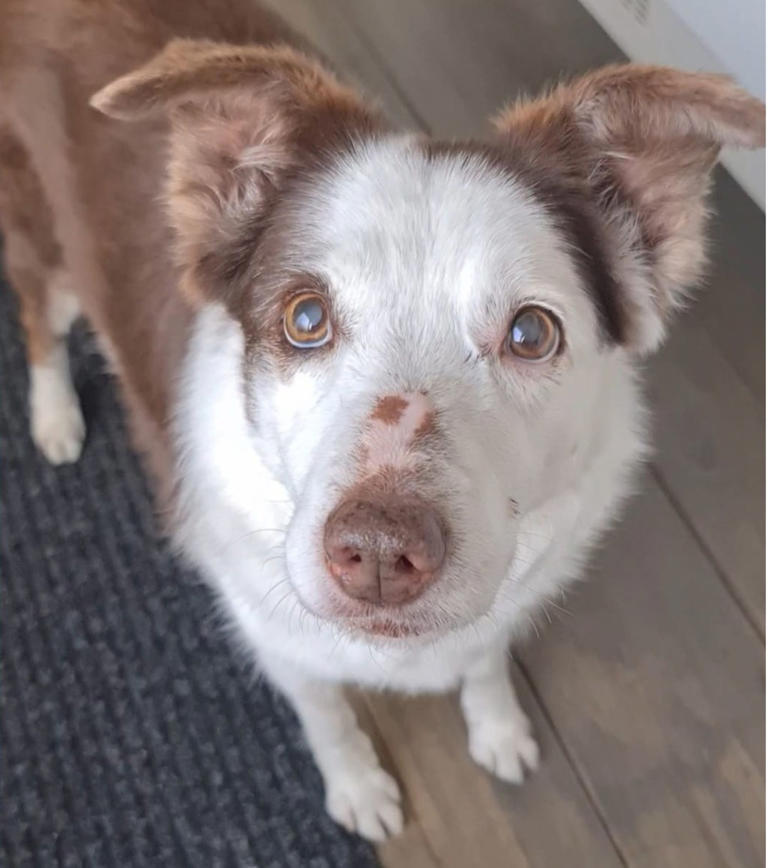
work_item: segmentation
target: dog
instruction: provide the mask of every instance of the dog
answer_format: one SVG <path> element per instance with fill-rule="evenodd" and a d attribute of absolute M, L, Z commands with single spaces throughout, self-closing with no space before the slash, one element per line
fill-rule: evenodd
<path fill-rule="evenodd" d="M 670 319 L 703 273 L 709 174 L 723 145 L 764 146 L 764 106 L 726 78 L 638 64 L 606 67 L 501 110 L 486 141 L 445 142 L 394 129 L 373 105 L 343 83 L 275 17 L 247 0 L 103 0 L 99 2 L 2 0 L 0 47 L 0 212 L 7 272 L 19 296 L 29 358 L 31 435 L 51 463 L 75 461 L 86 430 L 69 372 L 65 338 L 75 316 L 86 316 L 118 381 L 134 441 L 156 486 L 158 507 L 179 550 L 205 577 L 262 673 L 293 704 L 324 780 L 327 810 L 344 827 L 375 841 L 400 831 L 403 821 L 398 785 L 382 767 L 342 693 L 345 684 L 410 692 L 459 690 L 472 757 L 495 775 L 517 784 L 538 763 L 538 748 L 508 677 L 507 649 L 540 607 L 578 575 L 593 543 L 616 518 L 646 451 L 646 413 L 638 383 L 639 364 L 663 339 Z"/>

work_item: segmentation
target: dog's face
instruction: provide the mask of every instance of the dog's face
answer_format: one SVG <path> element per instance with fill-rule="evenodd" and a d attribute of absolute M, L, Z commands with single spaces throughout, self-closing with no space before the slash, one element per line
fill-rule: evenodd
<path fill-rule="evenodd" d="M 246 326 L 254 337 L 245 363 L 249 413 L 257 447 L 289 490 L 296 507 L 286 541 L 288 571 L 296 592 L 308 608 L 327 617 L 344 617 L 375 630 L 408 631 L 472 620 L 489 610 L 504 580 L 517 545 L 518 518 L 557 492 L 579 464 L 599 418 L 604 379 L 620 351 L 610 346 L 599 304 L 573 258 L 567 231 L 557 225 L 533 191 L 487 153 L 458 148 L 436 149 L 413 137 L 388 136 L 356 146 L 282 198 L 247 270 L 259 296 L 257 319 Z"/>
<path fill-rule="evenodd" d="M 721 79 L 646 68 L 608 69 L 502 115 L 491 145 L 444 145 L 393 133 L 352 94 L 300 55 L 281 49 L 246 49 L 181 43 L 97 96 L 96 105 L 117 116 L 140 114 L 158 103 L 170 107 L 174 131 L 169 200 L 187 290 L 225 305 L 245 334 L 244 398 L 254 449 L 289 491 L 294 507 L 285 545 L 287 572 L 295 595 L 316 615 L 391 638 L 444 630 L 482 617 L 515 594 L 509 564 L 531 542 L 519 537 L 520 519 L 591 472 L 617 386 L 630 375 L 630 359 L 657 346 L 667 317 L 702 266 L 706 181 L 720 142 L 760 143 L 762 107 Z"/>

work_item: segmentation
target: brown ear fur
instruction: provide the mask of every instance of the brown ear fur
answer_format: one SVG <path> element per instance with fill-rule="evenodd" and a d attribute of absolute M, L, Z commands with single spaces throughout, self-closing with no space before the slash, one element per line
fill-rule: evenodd
<path fill-rule="evenodd" d="M 382 125 L 378 115 L 363 105 L 360 98 L 314 60 L 287 46 L 237 46 L 206 41 L 176 39 L 147 64 L 108 85 L 92 97 L 91 105 L 109 116 L 131 121 L 165 113 L 171 123 L 171 153 L 167 193 L 170 216 L 177 233 L 177 256 L 184 270 L 183 287 L 194 294 L 215 292 L 214 282 L 225 290 L 226 278 L 241 264 L 248 249 L 242 234 L 246 225 L 252 234 L 287 178 L 299 168 L 322 160 L 329 151 L 345 146 L 352 138 L 378 130 Z"/>
<path fill-rule="evenodd" d="M 110 83 L 92 97 L 91 105 L 109 116 L 125 120 L 137 119 L 158 110 L 200 101 L 203 97 L 232 88 L 250 88 L 256 93 L 267 88 L 273 88 L 292 100 L 296 109 L 325 104 L 345 109 L 359 109 L 359 98 L 350 90 L 342 86 L 329 71 L 307 56 L 286 45 L 266 46 L 255 45 L 239 46 L 205 40 L 175 39 L 144 66 Z"/>
<path fill-rule="evenodd" d="M 595 202 L 608 235 L 607 246 L 613 249 L 619 278 L 627 293 L 624 304 L 629 321 L 627 343 L 642 351 L 653 349 L 662 337 L 666 314 L 683 303 L 686 290 L 700 277 L 705 260 L 706 197 L 711 169 L 723 144 L 755 148 L 765 144 L 765 106 L 725 77 L 690 73 L 667 68 L 627 64 L 608 67 L 560 86 L 538 100 L 518 103 L 502 112 L 495 122 L 507 145 L 542 171 L 552 171 L 574 196 L 589 196 Z"/>

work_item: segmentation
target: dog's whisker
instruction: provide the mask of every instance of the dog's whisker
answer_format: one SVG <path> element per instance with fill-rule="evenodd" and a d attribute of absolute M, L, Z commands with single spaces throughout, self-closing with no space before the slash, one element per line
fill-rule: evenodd
<path fill-rule="evenodd" d="M 288 578 L 286 576 L 282 576 L 277 582 L 275 582 L 261 599 L 259 605 L 263 607 L 266 602 L 268 598 L 275 590 L 283 585 L 288 582 Z"/>
<path fill-rule="evenodd" d="M 553 608 L 562 614 L 573 617 L 573 612 L 558 604 L 555 601 L 550 599 L 543 604 L 547 606 Z"/>
<path fill-rule="evenodd" d="M 287 592 L 279 599 L 272 609 L 266 620 L 270 622 L 277 610 L 282 604 L 292 593 L 292 588 L 289 588 Z"/>
<path fill-rule="evenodd" d="M 536 634 L 537 638 L 540 638 L 540 633 L 538 627 L 535 620 L 532 615 L 528 615 L 528 620 L 533 629 Z"/>
<path fill-rule="evenodd" d="M 380 671 L 386 675 L 386 671 L 379 660 L 374 656 L 374 645 L 369 643 L 368 648 L 369 655 L 372 661 L 377 667 Z"/>
<path fill-rule="evenodd" d="M 287 532 L 285 528 L 257 528 L 259 529 L 254 529 L 245 534 L 244 534 L 242 538 L 246 538 L 261 533 L 272 533 L 281 534 L 285 536 Z"/>
<path fill-rule="evenodd" d="M 540 532 L 527 529 L 519 529 L 517 532 L 517 538 L 519 539 L 522 537 L 528 537 L 545 540 L 545 541 L 550 542 L 552 538 L 550 534 Z"/>
<path fill-rule="evenodd" d="M 219 556 L 229 553 L 232 547 L 236 546 L 261 533 L 271 533 L 282 534 L 284 538 L 287 532 L 285 530 L 269 528 L 257 528 L 249 531 L 241 535 L 236 536 L 223 543 L 219 548 Z M 284 545 L 282 541 L 279 545 Z M 275 550 L 273 546 L 271 550 Z"/>

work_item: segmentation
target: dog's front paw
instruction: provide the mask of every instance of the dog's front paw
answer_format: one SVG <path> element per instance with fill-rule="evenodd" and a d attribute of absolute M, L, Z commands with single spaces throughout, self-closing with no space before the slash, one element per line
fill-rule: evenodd
<path fill-rule="evenodd" d="M 372 841 L 383 841 L 389 836 L 399 834 L 403 825 L 400 791 L 397 782 L 378 765 L 366 765 L 337 776 L 327 783 L 326 808 L 331 817 L 346 829 Z"/>
<path fill-rule="evenodd" d="M 530 723 L 524 715 L 520 714 L 511 719 L 499 720 L 489 720 L 475 725 L 470 732 L 469 748 L 471 756 L 476 762 L 501 779 L 518 785 L 523 782 L 525 770 L 535 771 L 539 761 L 539 749 L 537 743 L 530 733 Z"/>
<path fill-rule="evenodd" d="M 54 404 L 33 407 L 32 420 L 32 435 L 35 443 L 50 463 L 56 465 L 75 462 L 80 456 L 85 436 L 85 425 L 76 396 L 72 394 L 64 397 Z"/>
<path fill-rule="evenodd" d="M 50 361 L 43 365 L 31 365 L 30 370 L 30 416 L 32 437 L 35 443 L 51 464 L 57 465 L 76 461 L 80 455 L 85 437 L 85 426 L 78 398 L 71 382 L 65 348 L 59 348 L 52 356 Z"/>

